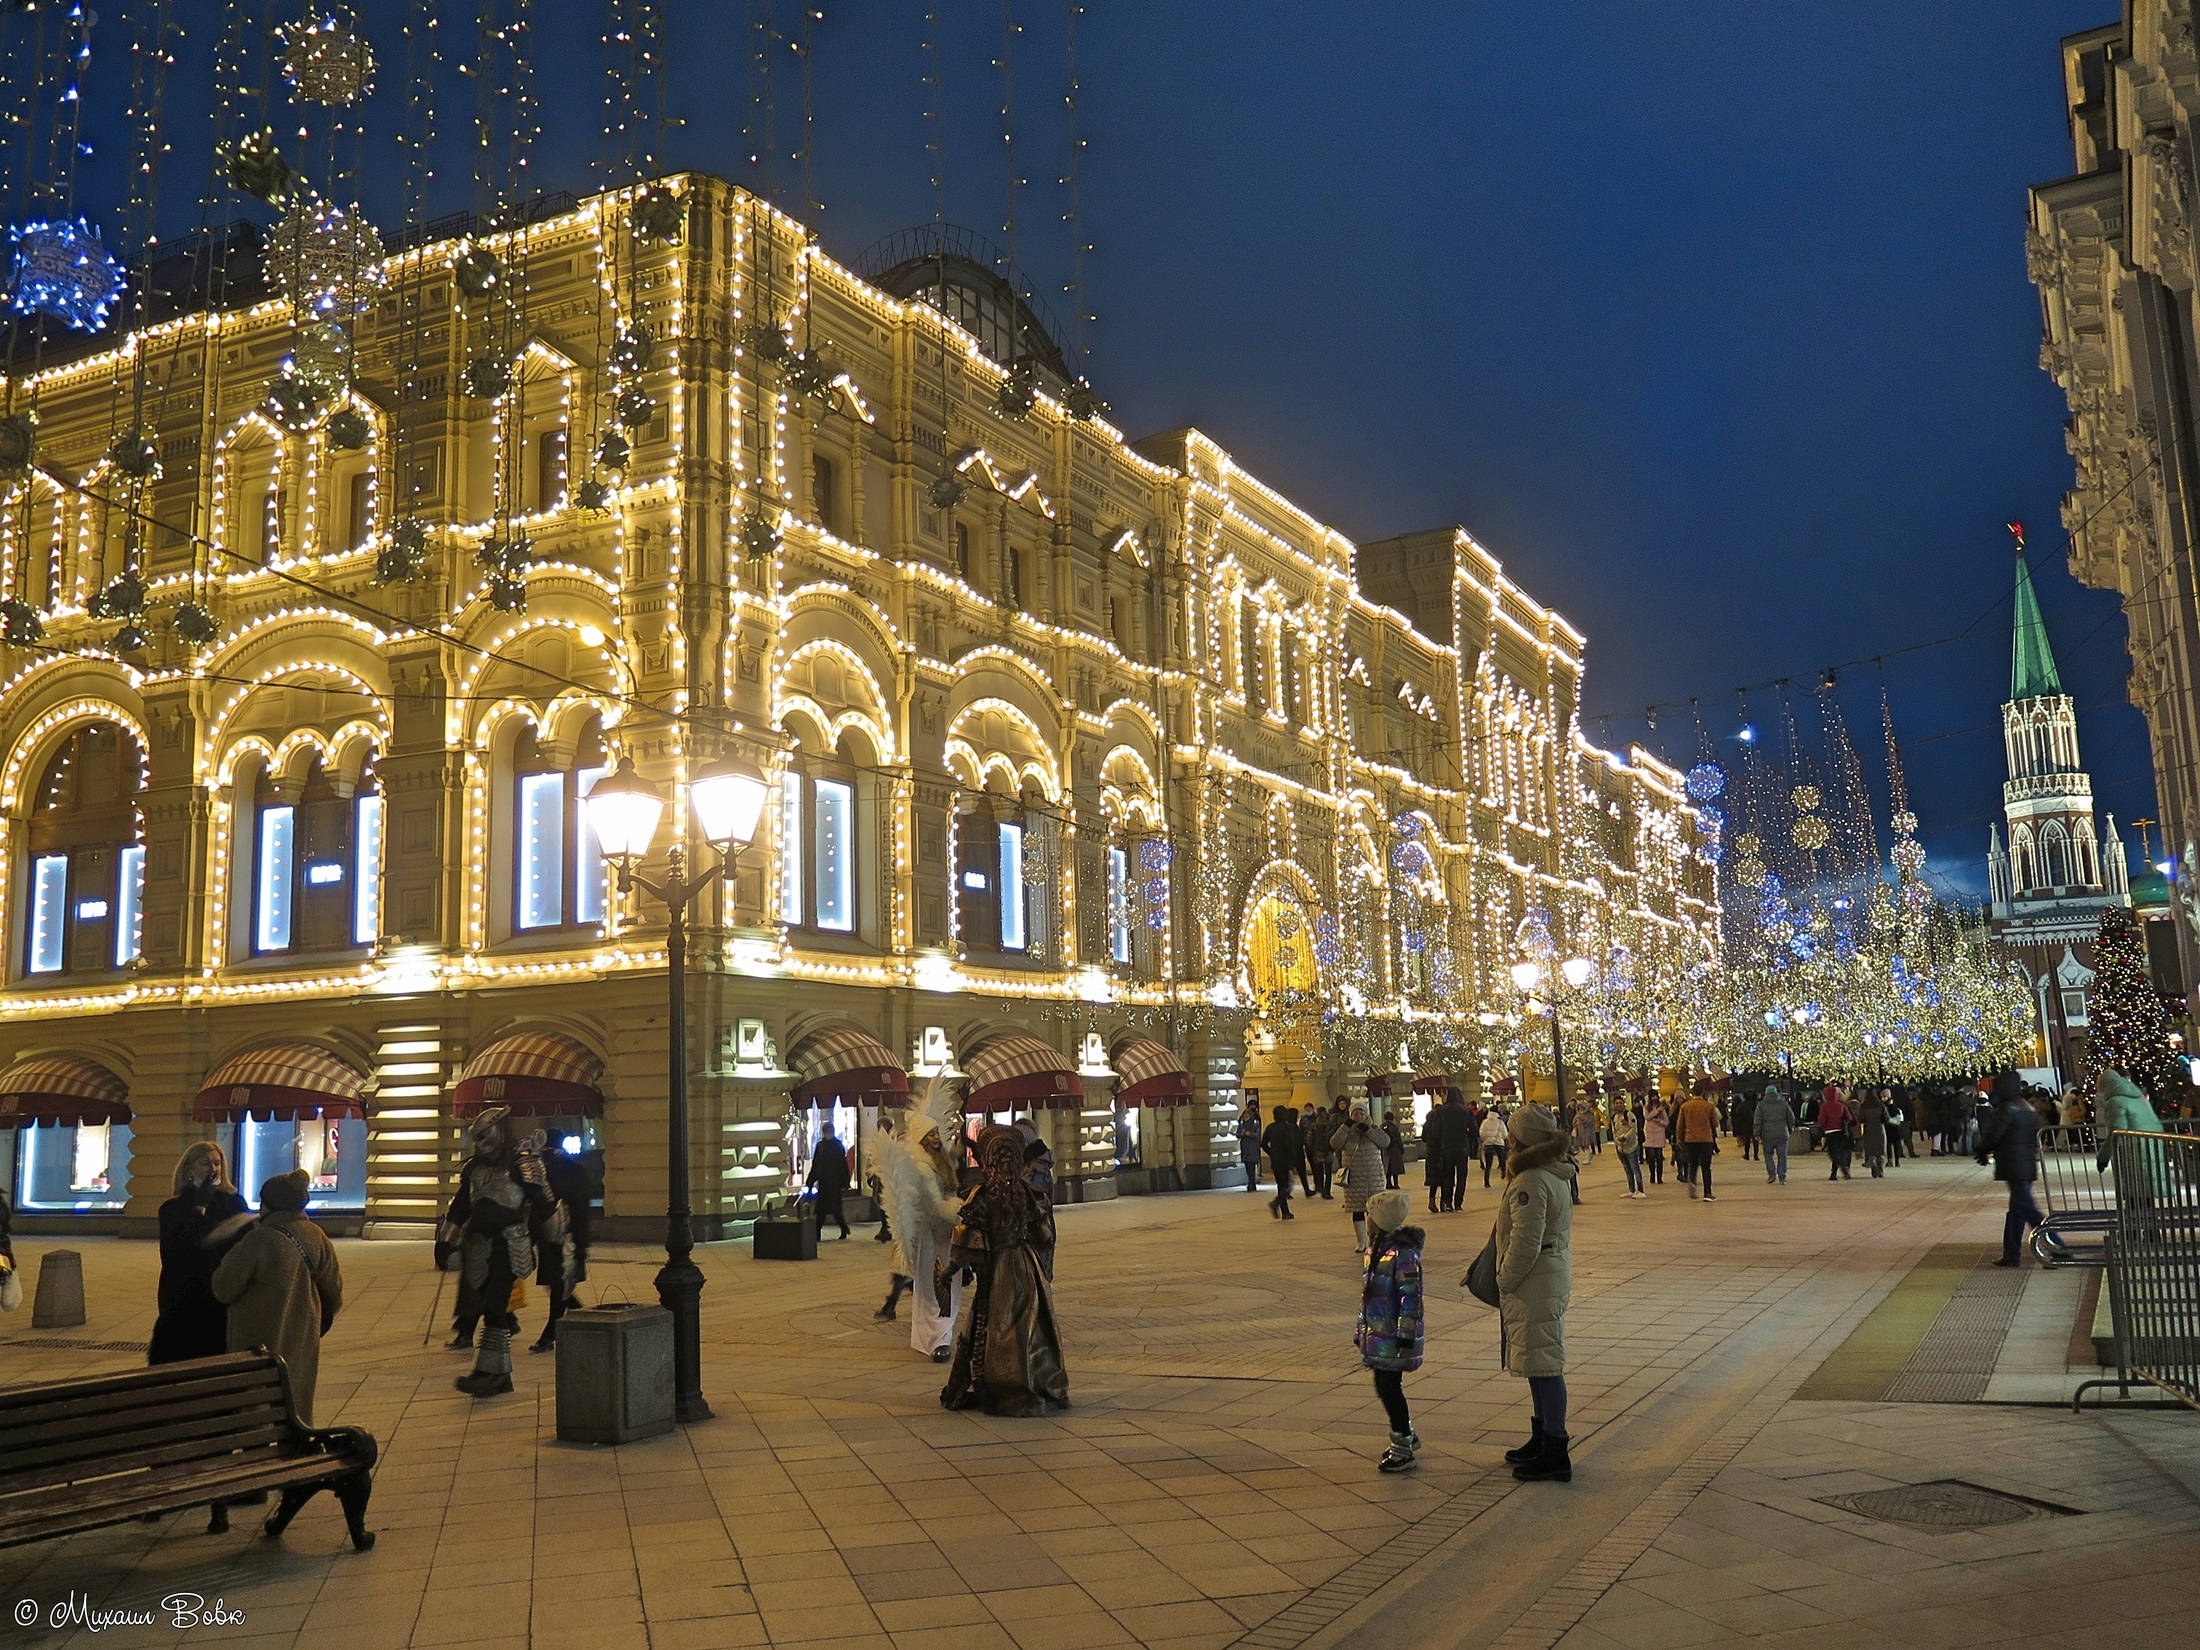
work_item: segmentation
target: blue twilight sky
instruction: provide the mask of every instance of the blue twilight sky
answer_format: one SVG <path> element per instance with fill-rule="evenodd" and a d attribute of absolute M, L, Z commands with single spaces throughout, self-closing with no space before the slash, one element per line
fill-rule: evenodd
<path fill-rule="evenodd" d="M 1646 729 L 1642 707 L 1699 696 L 1714 734 L 1739 726 L 1734 687 L 1788 675 L 1805 701 L 1821 667 L 1972 629 L 1966 641 L 1889 662 L 1885 671 L 1935 869 L 1976 889 L 2003 768 L 1996 715 L 2008 684 L 2010 563 L 2004 521 L 2030 523 L 2044 607 L 2103 804 L 2126 819 L 2155 812 L 2143 723 L 2123 702 L 2123 626 L 2114 596 L 2080 589 L 2063 568 L 2057 501 L 2070 479 L 2060 395 L 2037 367 L 2039 304 L 2023 273 L 2024 188 L 2069 171 L 2057 39 L 2113 16 L 2114 0 L 2006 0 L 1979 8 L 1863 0 L 1807 9 L 1728 0 L 1574 6 L 1400 0 L 1380 15 L 1260 0 L 1092 5 L 1078 31 L 1092 379 L 1131 433 L 1196 423 L 1293 498 L 1360 538 L 1459 520 L 1589 634 L 1588 731 L 1694 754 L 1685 709 Z M 827 246 L 844 257 L 933 209 L 923 138 L 921 7 L 826 3 L 816 38 L 816 187 Z M 1061 8 L 1020 2 L 1014 62 L 1021 263 L 1065 314 Z M 996 9 L 950 21 L 945 48 L 947 217 L 999 235 L 1005 208 Z M 739 174 L 739 38 L 690 53 L 707 24 L 675 7 L 679 158 Z M 1877 771 L 1877 673 L 1844 671 L 1839 690 L 1855 737 Z M 788 67 L 772 101 L 791 148 L 800 94 Z M 801 210 L 799 173 L 780 162 L 781 200 Z"/>
<path fill-rule="evenodd" d="M 2036 366 L 2039 306 L 2023 275 L 2024 188 L 2069 170 L 2056 42 L 2115 15 L 2116 0 L 1999 0 L 1985 7 L 1874 0 L 1801 8 L 1753 0 L 1395 1 L 1385 7 L 1316 7 L 1290 0 L 1088 3 L 1078 33 L 1090 377 L 1132 436 L 1187 423 L 1206 429 L 1271 484 L 1360 539 L 1463 521 L 1529 590 L 1587 631 L 1589 734 L 1693 758 L 1688 698 L 1722 739 L 1740 726 L 1735 687 L 1789 676 L 1804 702 L 1822 667 L 1968 631 L 1963 642 L 1890 659 L 1885 669 L 1935 870 L 1975 890 L 2002 772 L 1997 712 L 2009 675 L 2009 518 L 2031 524 L 2042 600 L 2103 806 L 2126 819 L 2155 812 L 2143 725 L 2123 701 L 2123 626 L 2114 596 L 2080 589 L 2063 570 L 2057 500 L 2070 479 L 2059 394 Z M 925 129 L 924 0 L 815 0 L 812 167 L 824 244 L 843 259 L 934 212 Z M 747 15 L 775 10 L 772 193 L 804 213 L 796 0 L 670 0 L 669 162 L 752 184 Z M 1066 314 L 1064 4 L 1014 0 L 1013 92 L 1019 260 L 1030 283 Z M 945 216 L 1000 239 L 1006 211 L 1000 9 L 942 1 Z M 599 183 L 601 2 L 536 6 L 545 134 L 533 168 L 539 188 Z M 368 107 L 367 204 L 384 217 L 398 176 L 386 139 L 401 114 L 399 8 L 360 8 L 386 69 Z M 201 55 L 213 32 L 195 17 L 170 107 L 181 199 L 207 175 Z M 1864 665 L 1838 684 L 1850 727 L 1876 773 L 1878 673 Z M 464 138 L 472 94 L 456 83 L 440 101 L 447 144 Z M 455 152 L 436 209 L 469 204 Z M 474 32 L 447 0 L 446 51 L 469 47 Z M 1776 722 L 1776 700 L 1758 692 L 1751 719 Z M 1642 707 L 1677 703 L 1650 733 Z"/>

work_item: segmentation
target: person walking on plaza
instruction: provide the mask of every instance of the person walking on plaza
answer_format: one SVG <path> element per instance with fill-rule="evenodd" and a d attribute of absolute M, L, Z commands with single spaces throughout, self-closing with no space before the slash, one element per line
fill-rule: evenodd
<path fill-rule="evenodd" d="M 1737 1090 L 1729 1096 L 1730 1131 L 1741 1146 L 1743 1162 L 1753 1160 L 1758 1155 L 1759 1143 L 1754 1120 L 1756 1102 L 1747 1093 Z"/>
<path fill-rule="evenodd" d="M 1273 1119 L 1262 1136 L 1261 1146 L 1266 1151 L 1277 1193 L 1268 1203 L 1272 1216 L 1284 1220 L 1294 1220 L 1290 1207 L 1292 1177 L 1296 1173 L 1303 1177 L 1303 1152 L 1301 1132 L 1293 1108 L 1283 1105 L 1273 1107 Z"/>
<path fill-rule="evenodd" d="M 1889 1168 L 1898 1167 L 1905 1153 L 1906 1114 L 1904 1090 L 1898 1086 L 1882 1091 L 1887 1101 L 1886 1137 Z"/>
<path fill-rule="evenodd" d="M 1334 1158 L 1330 1148 L 1330 1137 L 1341 1118 L 1335 1112 L 1309 1107 L 1302 1125 L 1302 1147 L 1311 1176 L 1308 1194 L 1309 1198 L 1317 1195 L 1325 1200 L 1331 1199 L 1334 1168 Z"/>
<path fill-rule="evenodd" d="M 1367 1100 L 1351 1102 L 1346 1122 L 1332 1134 L 1331 1145 L 1345 1178 L 1345 1206 L 1354 1226 L 1356 1251 L 1365 1254 L 1368 1244 L 1365 1210 L 1369 1199 L 1384 1188 L 1384 1158 L 1390 1136 L 1373 1124 Z"/>
<path fill-rule="evenodd" d="M 1379 1461 L 1379 1470 L 1390 1475 L 1414 1470 L 1420 1441 L 1412 1426 L 1402 1384 L 1403 1375 L 1419 1368 L 1423 1358 L 1423 1297 L 1421 1255 L 1426 1236 L 1421 1228 L 1406 1225 L 1411 1201 L 1404 1191 L 1387 1189 L 1368 1200 L 1369 1241 L 1355 1341 L 1390 1423 L 1390 1445 Z"/>
<path fill-rule="evenodd" d="M 1887 1119 L 1889 1109 L 1887 1091 L 1866 1089 L 1864 1098 L 1856 1107 L 1857 1126 L 1871 1178 L 1884 1178 L 1888 1126 Z"/>
<path fill-rule="evenodd" d="M 1662 1184 L 1664 1180 L 1665 1149 L 1668 1143 L 1671 1114 L 1662 1096 L 1653 1096 L 1644 1107 L 1642 1145 L 1648 1184 Z"/>
<path fill-rule="evenodd" d="M 223 1225 L 242 1224 L 243 1230 L 213 1272 L 210 1289 L 225 1308 L 225 1349 L 234 1352 L 265 1347 L 282 1359 L 299 1421 L 313 1426 L 319 1345 L 342 1305 L 342 1278 L 334 1247 L 324 1232 L 304 1214 L 312 1179 L 303 1169 L 268 1179 L 261 1188 L 259 1217 L 233 1216 Z"/>
<path fill-rule="evenodd" d="M 1829 1082 L 1822 1091 L 1814 1124 L 1825 1143 L 1829 1159 L 1829 1181 L 1850 1178 L 1852 1113 L 1839 1087 Z"/>
<path fill-rule="evenodd" d="M 1473 1120 L 1463 1092 L 1455 1086 L 1448 1088 L 1441 1104 L 1433 1108 L 1429 1117 L 1428 1148 L 1433 1164 L 1430 1174 L 1432 1212 L 1453 1212 L 1462 1208 L 1474 1136 Z"/>
<path fill-rule="evenodd" d="M 537 1234 L 538 1263 L 536 1277 L 547 1297 L 548 1315 L 543 1331 L 529 1349 L 534 1353 L 554 1351 L 559 1322 L 576 1300 L 578 1284 L 586 1280 L 586 1263 L 592 1239 L 592 1189 L 587 1165 L 556 1140 L 546 1142 L 541 1156 L 548 1188 L 560 1217 L 541 1222 Z"/>
<path fill-rule="evenodd" d="M 1479 1152 L 1485 1189 L 1490 1188 L 1493 1167 L 1500 1171 L 1500 1178 L 1507 1151 L 1507 1113 L 1494 1107 L 1483 1118 L 1479 1135 Z"/>
<path fill-rule="evenodd" d="M 1290 1118 L 1300 1135 L 1301 1153 L 1298 1171 L 1302 1196 L 1310 1198 L 1316 1194 L 1309 1150 L 1311 1139 L 1320 1116 L 1319 1108 L 1309 1106 L 1302 1110 L 1296 1107 L 1290 1108 Z"/>
<path fill-rule="evenodd" d="M 1787 1180 L 1790 1137 L 1798 1125 L 1791 1103 L 1776 1082 L 1766 1086 L 1756 1105 L 1754 1123 L 1756 1134 L 1761 1143 L 1762 1157 L 1768 1184 L 1785 1184 Z"/>
<path fill-rule="evenodd" d="M 1564 1320 L 1570 1296 L 1570 1240 L 1572 1209 L 1567 1189 L 1578 1172 L 1557 1119 L 1540 1107 L 1522 1104 L 1510 1119 L 1506 1188 L 1497 1213 L 1494 1237 L 1499 1301 L 1507 1372 L 1528 1380 L 1532 1406 L 1531 1435 L 1526 1445 L 1506 1453 L 1517 1479 L 1571 1481 L 1564 1369 Z"/>
<path fill-rule="evenodd" d="M 812 1153 L 805 1184 L 816 1192 L 816 1216 L 819 1235 L 823 1235 L 828 1218 L 838 1222 L 841 1240 L 847 1240 L 851 1234 L 844 1210 L 844 1201 L 851 1179 L 846 1150 L 836 1136 L 832 1123 L 828 1120 L 822 1124 L 819 1139 Z"/>
<path fill-rule="evenodd" d="M 449 1219 L 459 1232 L 461 1275 L 481 1320 L 475 1368 L 453 1384 L 475 1398 L 511 1392 L 511 1343 L 520 1326 L 512 1301 L 521 1280 L 530 1274 L 539 1241 L 564 1242 L 563 1218 L 549 1189 L 547 1171 L 538 1154 L 521 1150 L 508 1108 L 497 1106 L 478 1112 L 472 1123 L 472 1153 L 464 1163 Z"/>
<path fill-rule="evenodd" d="M 1717 1147 L 1718 1111 L 1700 1084 L 1681 1107 L 1677 1121 L 1682 1153 L 1689 1168 L 1689 1195 L 1694 1199 L 1700 1192 L 1703 1202 L 1716 1201 L 1712 1189 L 1712 1159 Z"/>
<path fill-rule="evenodd" d="M 1241 1161 L 1246 1177 L 1245 1190 L 1249 1193 L 1258 1192 L 1260 1179 L 1261 1140 L 1263 1129 L 1257 1094 L 1247 1094 L 1236 1129 Z"/>
<path fill-rule="evenodd" d="M 1623 1106 L 1615 1127 L 1615 1150 L 1627 1179 L 1627 1196 L 1632 1199 L 1645 1199 L 1640 1159 L 1640 1126 L 1635 1109 L 1631 1106 Z"/>
<path fill-rule="evenodd" d="M 1397 1189 L 1401 1186 L 1405 1165 L 1405 1133 L 1410 1115 L 1410 1109 L 1401 1115 L 1400 1103 L 1393 1102 L 1386 1114 L 1384 1125 L 1387 1143 L 1384 1149 L 1384 1189 Z"/>
<path fill-rule="evenodd" d="M 946 1259 L 960 1202 L 956 1164 L 944 1142 L 951 1136 L 961 1143 L 962 1133 L 949 1113 L 939 1077 L 933 1077 L 920 1103 L 905 1110 L 898 1131 L 881 1130 L 875 1137 L 892 1215 L 894 1242 L 890 1254 L 890 1291 L 874 1318 L 893 1322 L 901 1294 L 907 1290 L 912 1300 L 911 1348 L 939 1363 L 951 1357 L 955 1321 L 961 1297 L 961 1278 Z M 1025 1153 L 1033 1141 L 1021 1129 L 1009 1128 Z M 1019 1170 L 1033 1184 L 1030 1167 L 1020 1159 Z M 1034 1196 L 1050 1201 L 1034 1184 Z"/>
<path fill-rule="evenodd" d="M 1982 1166 L 1992 1157 L 1995 1178 L 2008 1186 L 2008 1204 L 2003 1233 L 2003 1253 L 1993 1264 L 2004 1268 L 2021 1265 L 2020 1245 L 2027 1231 L 2043 1223 L 2031 1188 L 2037 1174 L 2038 1111 L 2023 1097 L 2021 1081 L 2014 1071 L 2006 1068 L 1993 1079 L 1991 1112 L 1979 1135 L 1976 1159 Z"/>
<path fill-rule="evenodd" d="M 160 1269 L 157 1291 L 158 1312 L 148 1347 L 148 1364 L 155 1365 L 220 1355 L 227 1350 L 225 1306 L 213 1293 L 212 1279 L 227 1249 L 212 1242 L 215 1229 L 250 1211 L 229 1178 L 220 1146 L 203 1140 L 188 1147 L 177 1162 L 172 1181 L 173 1195 L 161 1205 L 158 1216 Z"/>

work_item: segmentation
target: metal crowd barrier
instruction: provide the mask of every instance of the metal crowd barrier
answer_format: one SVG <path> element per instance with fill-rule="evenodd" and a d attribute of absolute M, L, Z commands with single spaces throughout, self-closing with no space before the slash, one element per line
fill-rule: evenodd
<path fill-rule="evenodd" d="M 2127 1397 L 2135 1383 L 2154 1386 L 2193 1407 L 2200 1408 L 2200 1140 L 2187 1133 L 2119 1133 L 2112 1138 L 2116 1219 L 2105 1245 L 2118 1377 L 2082 1383 L 2073 1394 L 2074 1410 L 2088 1389 L 2114 1387 Z"/>
<path fill-rule="evenodd" d="M 2058 1125 L 2039 1130 L 2037 1193 L 2045 1219 L 2032 1236 L 2033 1251 L 2044 1266 L 2106 1264 L 2106 1238 L 2116 1223 L 2114 1186 L 2098 1165 L 2096 1143 L 2090 1127 Z"/>

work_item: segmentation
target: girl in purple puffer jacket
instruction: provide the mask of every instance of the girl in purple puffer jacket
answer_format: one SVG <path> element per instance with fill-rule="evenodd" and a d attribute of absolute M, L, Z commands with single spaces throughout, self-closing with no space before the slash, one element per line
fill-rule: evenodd
<path fill-rule="evenodd" d="M 1406 1192 L 1388 1189 L 1368 1199 L 1369 1241 L 1360 1314 L 1355 1339 L 1391 1423 L 1390 1444 L 1378 1466 L 1387 1474 L 1413 1470 L 1419 1445 L 1402 1388 L 1403 1374 L 1421 1367 L 1423 1347 L 1422 1229 L 1405 1225 L 1411 1206 Z"/>

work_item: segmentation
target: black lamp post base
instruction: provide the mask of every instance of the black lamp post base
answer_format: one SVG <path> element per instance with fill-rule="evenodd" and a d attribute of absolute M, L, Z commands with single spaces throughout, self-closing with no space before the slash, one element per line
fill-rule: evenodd
<path fill-rule="evenodd" d="M 699 1298 L 705 1281 L 702 1272 L 687 1254 L 671 1255 L 655 1279 L 660 1304 L 671 1314 L 673 1321 L 674 1408 L 676 1421 L 685 1424 L 711 1419 L 714 1414 L 700 1390 L 700 1351 Z"/>

